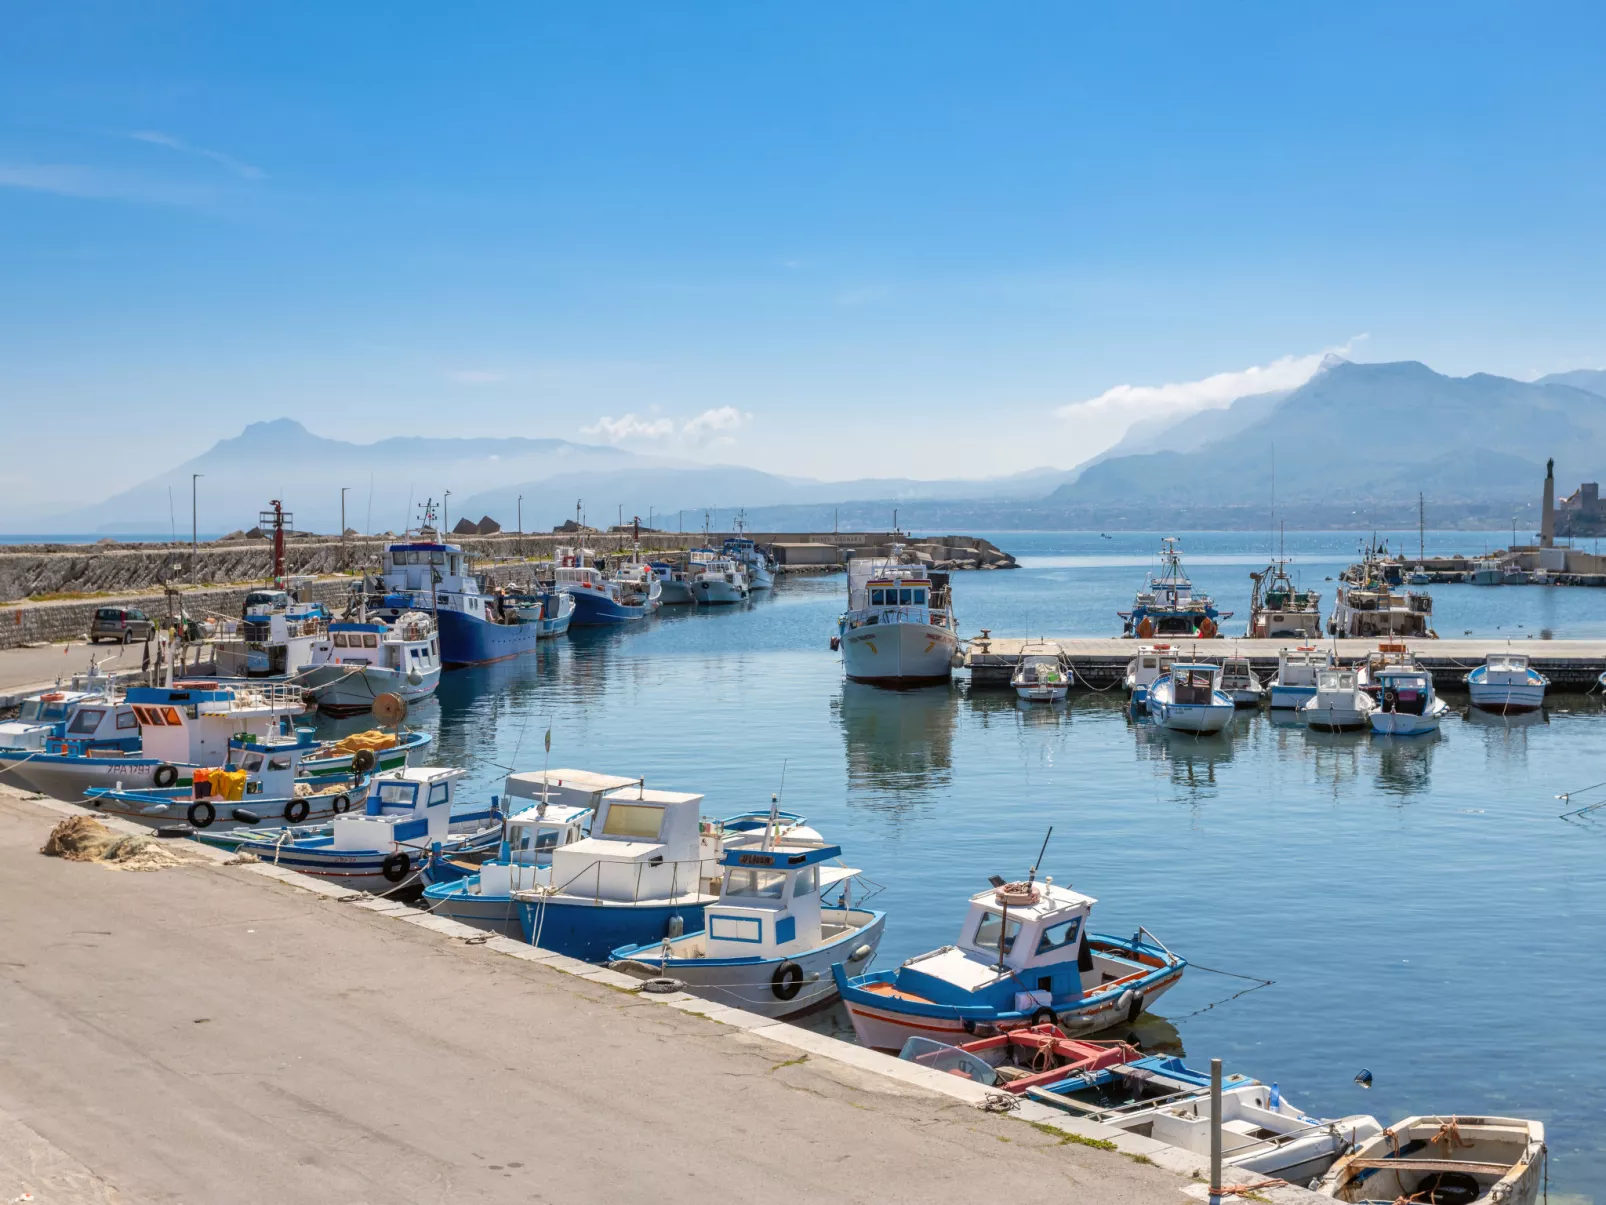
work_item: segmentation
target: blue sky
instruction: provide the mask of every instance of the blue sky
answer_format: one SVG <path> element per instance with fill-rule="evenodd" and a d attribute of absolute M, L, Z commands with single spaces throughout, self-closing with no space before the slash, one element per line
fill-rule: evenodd
<path fill-rule="evenodd" d="M 1484 370 L 1526 377 L 1605 362 L 1602 240 L 1606 16 L 1588 5 L 780 5 L 62 4 L 11 7 L 0 59 L 0 398 L 22 461 L 0 475 L 0 501 L 12 503 L 81 470 L 87 430 L 101 480 L 119 486 L 195 453 L 255 418 L 291 415 L 321 434 L 364 440 L 400 433 L 553 435 L 809 475 L 979 475 L 1084 460 L 1144 410 L 1144 387 L 1242 381 L 1295 377 L 1331 347 L 1361 359 L 1419 359 L 1455 375 Z"/>

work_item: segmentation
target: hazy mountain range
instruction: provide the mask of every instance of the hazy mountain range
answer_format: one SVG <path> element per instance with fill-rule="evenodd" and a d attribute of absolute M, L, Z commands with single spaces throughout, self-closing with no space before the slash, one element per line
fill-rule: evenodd
<path fill-rule="evenodd" d="M 338 530 L 341 486 L 346 486 L 346 523 L 359 530 L 402 530 L 425 496 L 446 500 L 448 520 L 488 514 L 511 530 L 522 506 L 525 529 L 542 531 L 572 516 L 580 499 L 588 522 L 601 526 L 635 515 L 664 527 L 700 528 L 709 509 L 715 526 L 728 528 L 737 507 L 758 530 L 886 528 L 896 514 L 903 527 L 966 529 L 1220 527 L 1263 527 L 1275 508 L 1294 527 L 1393 525 L 1414 517 L 1417 493 L 1425 494 L 1434 524 L 1504 524 L 1523 510 L 1536 517 L 1546 458 L 1556 459 L 1559 493 L 1598 477 L 1606 461 L 1606 370 L 1576 370 L 1525 382 L 1484 374 L 1452 379 L 1415 362 L 1360 364 L 1332 359 L 1299 389 L 1242 397 L 1228 407 L 1133 427 L 1118 445 L 1072 469 L 1043 468 L 997 478 L 922 481 L 896 478 L 829 482 L 784 476 L 747 466 L 693 464 L 558 439 L 398 437 L 364 445 L 319 437 L 288 418 L 255 423 L 196 458 L 97 504 L 33 520 L 40 531 L 183 531 L 189 527 L 191 474 L 199 473 L 200 526 L 213 531 L 250 527 L 271 498 L 282 498 L 302 530 Z"/>

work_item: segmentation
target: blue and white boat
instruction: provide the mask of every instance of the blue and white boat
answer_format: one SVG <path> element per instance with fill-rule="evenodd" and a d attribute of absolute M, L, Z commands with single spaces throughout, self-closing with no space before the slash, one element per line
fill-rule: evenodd
<path fill-rule="evenodd" d="M 92 661 L 88 671 L 74 675 L 66 688 L 59 681 L 54 688 L 23 699 L 15 719 L 0 723 L 0 783 L 25 788 L 26 782 L 11 772 L 13 766 L 43 752 L 54 743 L 58 750 L 69 737 L 102 754 L 138 750 L 140 742 L 138 723 L 130 707 L 119 705 L 115 681 Z"/>
<path fill-rule="evenodd" d="M 589 837 L 554 850 L 549 883 L 514 892 L 524 936 L 533 944 L 585 961 L 600 961 L 621 946 L 652 942 L 702 927 L 704 907 L 717 899 L 721 875 L 713 850 L 716 843 L 712 833 L 705 837 L 700 818 L 701 795 L 648 789 L 639 784 L 603 796 Z"/>
<path fill-rule="evenodd" d="M 1151 683 L 1147 696 L 1147 709 L 1157 724 L 1169 730 L 1196 733 L 1218 733 L 1232 723 L 1236 713 L 1236 703 L 1222 688 L 1222 667 L 1212 663 L 1178 662 Z"/>
<path fill-rule="evenodd" d="M 717 557 L 698 563 L 693 567 L 698 571 L 691 577 L 690 588 L 694 601 L 701 605 L 728 605 L 743 602 L 749 597 L 750 589 L 743 567 L 730 558 Z"/>
<path fill-rule="evenodd" d="M 496 848 L 502 837 L 502 814 L 494 807 L 456 811 L 453 786 L 466 772 L 443 767 L 407 767 L 374 776 L 363 808 L 335 816 L 325 825 L 281 827 L 262 831 L 206 832 L 196 835 L 203 843 L 254 855 L 265 862 L 358 889 L 384 891 L 415 882 L 431 854 L 452 856 Z"/>
<path fill-rule="evenodd" d="M 1513 653 L 1495 653 L 1487 656 L 1485 664 L 1469 672 L 1465 677 L 1473 708 L 1500 714 L 1518 714 L 1539 710 L 1543 705 L 1548 679 L 1530 666 L 1527 656 Z"/>
<path fill-rule="evenodd" d="M 1331 652 L 1311 646 L 1299 646 L 1294 648 L 1285 647 L 1280 650 L 1276 675 L 1268 691 L 1271 710 L 1298 710 L 1316 696 L 1320 672 L 1334 664 Z"/>
<path fill-rule="evenodd" d="M 995 885 L 973 897 L 957 943 L 908 960 L 896 969 L 852 976 L 841 963 L 831 968 L 861 1045 L 897 1053 L 911 1036 L 921 1036 L 955 1044 L 1022 1025 L 1054 1024 L 1069 1037 L 1133 1022 L 1180 979 L 1187 964 L 1141 928 L 1131 939 L 1090 934 L 1085 931 L 1095 899 L 1045 880 L 1007 884 L 995 879 Z"/>
<path fill-rule="evenodd" d="M 651 611 L 647 595 L 625 586 L 595 566 L 586 564 L 586 549 L 560 550 L 560 562 L 554 566 L 552 585 L 554 592 L 566 594 L 573 598 L 575 606 L 572 621 L 573 626 L 604 626 L 644 619 Z"/>
<path fill-rule="evenodd" d="M 542 639 L 554 638 L 567 632 L 571 625 L 576 607 L 575 599 L 570 595 L 558 592 L 541 590 L 528 593 L 510 593 L 509 597 L 518 609 L 521 620 L 525 622 L 535 622 L 538 626 L 538 637 Z"/>
<path fill-rule="evenodd" d="M 831 968 L 836 963 L 855 970 L 869 964 L 881 940 L 886 913 L 852 906 L 848 891 L 857 870 L 840 865 L 840 847 L 765 843 L 761 846 L 726 850 L 721 861 L 723 876 L 718 902 L 706 907 L 704 928 L 653 942 L 623 946 L 613 951 L 609 967 L 642 978 L 663 976 L 681 981 L 689 992 L 720 1003 L 778 1019 L 830 1004 L 838 994 Z M 842 893 L 833 905 L 824 902 L 825 891 L 840 884 Z"/>
<path fill-rule="evenodd" d="M 146 789 L 92 788 L 86 792 L 86 802 L 97 810 L 144 823 L 167 824 L 187 823 L 194 830 L 214 829 L 224 831 L 278 821 L 292 825 L 329 819 L 365 804 L 370 780 L 363 774 L 306 776 L 305 763 L 327 748 L 311 739 L 311 729 L 299 729 L 294 735 L 260 740 L 231 739 L 227 763 L 213 769 L 195 768 L 187 785 Z"/>
<path fill-rule="evenodd" d="M 523 936 L 514 892 L 548 885 L 554 851 L 584 838 L 603 796 L 635 784 L 639 780 L 572 769 L 557 769 L 507 775 L 500 807 L 508 814 L 506 835 L 495 857 L 473 867 L 440 857 L 432 858 L 423 870 L 426 903 L 441 916 L 515 938 Z"/>
<path fill-rule="evenodd" d="M 180 681 L 166 687 L 130 687 L 120 702 L 78 707 L 64 735 L 46 740 L 45 747 L 9 763 L 9 774 L 27 788 L 62 800 L 77 801 L 91 788 L 149 789 L 188 785 L 193 768 L 225 765 L 231 739 L 241 734 L 260 739 L 295 736 L 294 719 L 306 711 L 299 688 L 280 683 L 227 684 L 214 681 Z M 127 738 L 131 731 L 139 737 L 131 748 Z"/>
<path fill-rule="evenodd" d="M 1220 623 L 1233 613 L 1219 611 L 1208 595 L 1194 593 L 1191 581 L 1181 563 L 1179 541 L 1172 536 L 1162 539 L 1160 572 L 1149 575 L 1145 588 L 1137 594 L 1132 611 L 1117 613 L 1124 622 L 1123 636 L 1144 639 L 1159 637 L 1213 638 L 1220 635 Z"/>
<path fill-rule="evenodd" d="M 1147 714 L 1149 689 L 1156 680 L 1169 672 L 1177 655 L 1170 644 L 1153 645 L 1140 645 L 1136 656 L 1128 664 L 1124 680 L 1124 684 L 1129 694 L 1129 706 L 1133 715 Z"/>
<path fill-rule="evenodd" d="M 774 582 L 774 564 L 761 548 L 752 540 L 744 536 L 727 538 L 723 543 L 722 550 L 725 557 L 736 562 L 743 568 L 749 589 L 754 591 L 773 588 Z"/>
<path fill-rule="evenodd" d="M 669 561 L 657 561 L 649 562 L 650 567 L 659 579 L 661 604 L 665 606 L 691 604 L 695 602 L 690 582 L 691 574 L 695 572 L 695 563 L 688 558 L 679 564 Z"/>
<path fill-rule="evenodd" d="M 627 601 L 644 602 L 649 613 L 658 610 L 662 604 L 662 580 L 651 565 L 639 559 L 639 547 L 633 555 L 633 559 L 622 563 L 615 568 L 611 579 L 619 586 L 621 599 Z"/>

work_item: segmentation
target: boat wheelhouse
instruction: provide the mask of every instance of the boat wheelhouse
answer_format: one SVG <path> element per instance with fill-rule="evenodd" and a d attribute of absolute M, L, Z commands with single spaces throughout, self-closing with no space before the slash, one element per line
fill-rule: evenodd
<path fill-rule="evenodd" d="M 1139 645 L 1137 655 L 1128 664 L 1123 684 L 1129 693 L 1131 710 L 1136 714 L 1141 714 L 1147 710 L 1149 687 L 1161 676 L 1169 673 L 1177 654 L 1170 644 Z"/>
<path fill-rule="evenodd" d="M 1331 652 L 1304 644 L 1294 648 L 1284 648 L 1279 651 L 1278 668 L 1269 690 L 1270 707 L 1274 710 L 1298 710 L 1316 694 L 1319 672 L 1332 664 Z"/>
<path fill-rule="evenodd" d="M 1181 563 L 1179 540 L 1173 536 L 1162 539 L 1160 571 L 1149 575 L 1144 589 L 1137 593 L 1132 611 L 1117 613 L 1124 620 L 1123 636 L 1144 639 L 1163 637 L 1213 638 L 1220 635 L 1220 622 L 1233 614 L 1219 611 L 1209 595 L 1194 593 L 1191 581 Z"/>
<path fill-rule="evenodd" d="M 832 969 L 861 1045 L 898 1052 L 912 1035 L 961 1042 L 1025 1025 L 1052 1024 L 1071 1037 L 1133 1022 L 1180 979 L 1187 964 L 1142 930 L 1128 940 L 1086 932 L 1094 899 L 1046 880 L 996 885 L 972 897 L 957 943 L 907 960 L 899 968 L 851 977 L 840 963 Z"/>
<path fill-rule="evenodd" d="M 1370 714 L 1376 709 L 1376 704 L 1362 686 L 1359 672 L 1353 667 L 1329 666 L 1318 671 L 1316 689 L 1312 697 L 1300 707 L 1299 714 L 1309 728 L 1319 731 L 1338 732 L 1368 727 Z"/>
<path fill-rule="evenodd" d="M 947 682 L 960 651 L 952 604 L 949 574 L 901 562 L 901 549 L 895 546 L 888 558 L 854 558 L 848 562 L 848 610 L 840 617 L 834 645 L 841 650 L 846 676 L 853 681 L 896 687 Z"/>
<path fill-rule="evenodd" d="M 653 942 L 622 946 L 611 953 L 610 968 L 641 977 L 665 976 L 682 981 L 689 992 L 730 1006 L 777 1018 L 795 1015 L 825 1005 L 838 996 L 832 965 L 866 966 L 880 944 L 886 913 L 853 907 L 848 890 L 858 871 L 841 865 L 838 845 L 798 846 L 766 843 L 726 850 L 720 864 L 723 873 L 718 901 L 706 905 L 703 928 Z M 830 887 L 840 887 L 842 893 L 833 906 L 823 901 Z"/>
<path fill-rule="evenodd" d="M 1265 570 L 1250 575 L 1254 582 L 1247 635 L 1251 638 L 1284 638 L 1315 639 L 1320 637 L 1322 630 L 1319 591 L 1297 589 L 1287 574 L 1287 559 L 1275 559 Z"/>
<path fill-rule="evenodd" d="M 299 667 L 310 661 L 313 649 L 327 636 L 327 612 L 321 603 L 290 602 L 280 591 L 276 597 L 287 600 L 281 605 L 274 601 L 247 606 L 233 638 L 219 639 L 214 642 L 214 669 L 219 678 L 266 678 L 284 680 L 294 677 Z"/>

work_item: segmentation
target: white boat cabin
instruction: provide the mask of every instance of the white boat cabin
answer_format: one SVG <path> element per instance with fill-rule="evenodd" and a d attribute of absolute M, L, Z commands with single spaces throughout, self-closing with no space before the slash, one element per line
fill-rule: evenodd
<path fill-rule="evenodd" d="M 602 902 L 631 903 L 646 900 L 669 900 L 702 893 L 705 880 L 715 868 L 704 866 L 700 807 L 703 795 L 646 789 L 639 783 L 626 789 L 612 792 L 602 798 L 588 838 L 557 848 L 553 853 L 551 883 L 558 893 Z"/>
<path fill-rule="evenodd" d="M 600 807 L 603 799 L 608 794 L 638 785 L 641 781 L 638 777 L 627 777 L 566 768 L 509 773 L 504 781 L 503 795 L 507 798 L 566 805 L 594 810 Z"/>
<path fill-rule="evenodd" d="M 308 665 L 333 664 L 351 666 L 372 666 L 397 670 L 404 673 L 416 670 L 421 675 L 440 668 L 439 641 L 433 618 L 424 612 L 409 611 L 402 614 L 393 623 L 337 621 L 329 624 L 327 633 L 312 649 Z"/>
<path fill-rule="evenodd" d="M 1128 664 L 1127 688 L 1147 688 L 1159 677 L 1171 671 L 1175 661 L 1175 656 L 1170 645 L 1139 645 L 1138 655 Z"/>
<path fill-rule="evenodd" d="M 1302 646 L 1292 649 L 1286 648 L 1280 649 L 1276 682 L 1280 686 L 1315 690 L 1319 672 L 1331 664 L 1331 656 L 1328 652 L 1307 646 Z"/>
<path fill-rule="evenodd" d="M 1221 692 L 1222 667 L 1211 663 L 1184 663 L 1178 662 L 1171 667 L 1172 689 L 1172 703 L 1181 706 L 1210 706 L 1216 703 L 1215 694 Z"/>
<path fill-rule="evenodd" d="M 57 689 L 27 698 L 21 703 L 16 719 L 0 724 L 0 749 L 50 750 L 58 753 L 109 750 L 130 751 L 138 748 L 140 743 L 139 721 L 128 704 L 114 702 L 108 694 L 100 691 L 64 690 Z"/>
<path fill-rule="evenodd" d="M 1045 880 L 1031 885 L 1019 884 L 987 889 L 973 897 L 957 945 L 907 963 L 899 981 L 910 971 L 918 972 L 921 994 L 938 1003 L 972 1003 L 978 998 L 1002 1010 L 1028 1012 L 1079 997 L 1102 982 L 1090 953 L 1084 954 L 1085 930 L 1095 899 Z"/>
<path fill-rule="evenodd" d="M 806 953 L 823 943 L 821 894 L 824 889 L 859 872 L 840 866 L 824 867 L 822 863 L 840 858 L 840 846 L 807 847 L 780 846 L 770 849 L 740 849 L 728 851 L 721 860 L 724 871 L 718 904 L 706 907 L 704 956 L 708 958 L 783 958 Z"/>
<path fill-rule="evenodd" d="M 179 683 L 172 687 L 135 687 L 128 690 L 126 700 L 138 722 L 141 736 L 141 757 L 174 764 L 217 765 L 226 762 L 233 737 L 242 733 L 258 739 L 296 735 L 293 719 L 305 710 L 298 689 L 274 683 L 243 689 L 218 686 L 216 682 Z"/>
<path fill-rule="evenodd" d="M 1485 685 L 1524 685 L 1530 681 L 1530 670 L 1529 659 L 1526 655 L 1500 652 L 1489 654 L 1486 658 L 1482 680 Z"/>
<path fill-rule="evenodd" d="M 467 773 L 460 769 L 436 767 L 405 767 L 383 772 L 372 778 L 364 810 L 335 816 L 331 821 L 332 849 L 339 851 L 387 850 L 403 845 L 426 849 L 434 842 L 447 840 L 450 834 L 454 783 Z"/>

